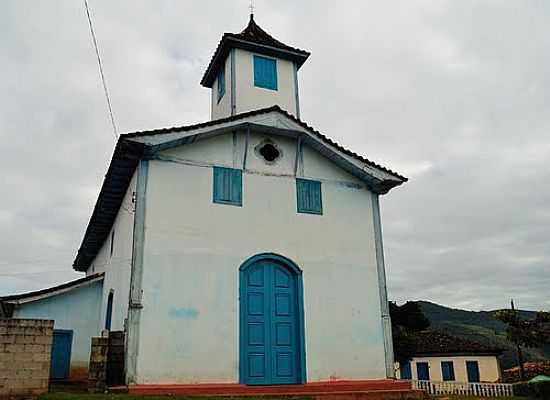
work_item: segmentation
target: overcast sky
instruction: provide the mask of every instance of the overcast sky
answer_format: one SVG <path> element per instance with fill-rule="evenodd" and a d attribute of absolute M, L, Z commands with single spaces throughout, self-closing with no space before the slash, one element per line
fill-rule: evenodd
<path fill-rule="evenodd" d="M 390 299 L 424 299 L 459 308 L 488 309 L 505 307 L 513 296 L 521 308 L 550 308 L 550 1 L 410 1 L 334 1 L 256 0 L 256 22 L 279 40 L 313 52 L 300 73 L 302 119 L 345 146 L 410 178 L 409 182 L 382 198 L 382 218 Z M 0 295 L 37 289 L 78 277 L 71 267 L 105 175 L 115 142 L 108 117 L 83 2 L 75 0 L 57 1 L 3 0 L 0 15 L 0 133 L 2 153 L 0 160 Z M 119 132 L 126 132 L 199 122 L 209 120 L 209 92 L 198 83 L 223 32 L 240 32 L 248 21 L 248 0 L 138 1 L 89 0 Z"/>

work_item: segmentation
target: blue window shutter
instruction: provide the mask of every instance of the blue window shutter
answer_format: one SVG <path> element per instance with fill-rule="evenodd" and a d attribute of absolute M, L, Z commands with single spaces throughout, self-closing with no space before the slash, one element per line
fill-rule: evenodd
<path fill-rule="evenodd" d="M 400 366 L 400 379 L 408 380 L 412 380 L 411 365 L 410 361 L 407 361 L 407 362 Z"/>
<path fill-rule="evenodd" d="M 218 97 L 217 101 L 219 102 L 224 95 L 225 93 L 225 66 L 222 66 L 218 72 L 217 83 Z"/>
<path fill-rule="evenodd" d="M 321 182 L 312 180 L 297 178 L 296 180 L 297 202 L 297 210 L 299 213 L 322 214 L 322 201 Z"/>
<path fill-rule="evenodd" d="M 254 64 L 254 86 L 274 90 L 278 90 L 277 71 L 277 64 L 275 59 L 268 58 L 255 55 L 253 56 Z"/>
<path fill-rule="evenodd" d="M 242 206 L 242 171 L 237 169 L 214 167 L 213 172 L 213 199 L 214 203 L 227 204 Z"/>
<path fill-rule="evenodd" d="M 453 381 L 455 380 L 454 367 L 453 362 L 451 361 L 442 361 L 441 364 L 442 375 L 443 381 Z"/>

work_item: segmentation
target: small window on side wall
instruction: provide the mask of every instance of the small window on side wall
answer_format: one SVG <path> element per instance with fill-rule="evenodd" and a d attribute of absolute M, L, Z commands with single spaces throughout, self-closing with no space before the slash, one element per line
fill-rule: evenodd
<path fill-rule="evenodd" d="M 108 295 L 106 312 L 105 325 L 105 329 L 107 330 L 111 330 L 112 315 L 113 309 L 113 300 L 114 294 L 112 290 Z"/>
<path fill-rule="evenodd" d="M 213 203 L 242 206 L 242 171 L 237 169 L 218 167 L 214 167 L 213 172 Z"/>
<path fill-rule="evenodd" d="M 222 66 L 219 71 L 218 73 L 217 80 L 217 102 L 219 102 L 223 97 L 225 93 L 225 66 Z"/>
<path fill-rule="evenodd" d="M 442 361 L 441 363 L 442 377 L 443 381 L 455 381 L 454 365 L 452 361 Z"/>
<path fill-rule="evenodd" d="M 274 90 L 278 90 L 277 73 L 277 67 L 276 60 L 274 59 L 254 55 L 254 85 L 257 87 Z"/>
<path fill-rule="evenodd" d="M 321 182 L 312 180 L 297 178 L 296 180 L 297 202 L 297 212 L 302 213 L 315 214 L 322 215 L 322 201 Z"/>

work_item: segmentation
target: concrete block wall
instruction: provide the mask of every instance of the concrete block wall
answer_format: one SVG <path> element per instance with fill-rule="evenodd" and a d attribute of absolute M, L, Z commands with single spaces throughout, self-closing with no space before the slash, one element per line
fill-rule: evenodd
<path fill-rule="evenodd" d="M 0 399 L 9 398 L 21 398 L 39 395 L 48 391 L 51 351 L 54 321 L 50 320 L 18 319 L 0 319 Z"/>
<path fill-rule="evenodd" d="M 91 349 L 88 380 L 88 391 L 94 393 L 101 393 L 107 388 L 107 364 L 108 360 L 109 338 L 107 337 L 92 337 L 91 342 Z"/>

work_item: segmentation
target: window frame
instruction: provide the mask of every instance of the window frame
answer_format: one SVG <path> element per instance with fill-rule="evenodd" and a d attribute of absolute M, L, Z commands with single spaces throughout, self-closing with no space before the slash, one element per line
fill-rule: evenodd
<path fill-rule="evenodd" d="M 323 215 L 322 182 L 316 180 L 301 178 L 296 178 L 296 188 L 297 210 L 298 213 L 318 215 Z M 312 202 L 311 198 L 312 194 L 311 191 L 313 187 L 318 188 L 318 208 L 315 207 L 308 203 Z M 306 197 L 302 197 L 305 192 L 300 188 L 305 186 L 306 190 Z"/>
<path fill-rule="evenodd" d="M 400 379 L 407 380 L 412 380 L 412 364 L 410 360 L 402 364 L 400 362 Z M 406 376 L 404 376 L 403 372 L 406 372 Z"/>
<path fill-rule="evenodd" d="M 226 91 L 225 67 L 225 66 L 226 65 L 223 65 L 218 72 L 217 79 L 217 103 L 219 103 L 224 96 Z"/>
<path fill-rule="evenodd" d="M 242 193 L 243 189 L 242 170 L 233 168 L 223 167 L 213 167 L 213 190 L 212 195 L 213 203 L 217 204 L 232 205 L 242 207 Z M 229 191 L 229 196 L 226 196 L 227 193 L 223 193 L 224 189 L 218 184 L 220 179 L 227 180 L 230 182 L 224 182 L 227 186 L 225 189 Z M 221 179 L 220 175 L 225 175 Z M 237 181 L 233 182 L 235 178 Z"/>
<path fill-rule="evenodd" d="M 451 359 L 451 361 L 446 360 L 440 362 L 441 370 L 442 381 L 447 382 L 457 381 L 456 380 L 455 372 L 454 369 L 454 363 Z M 448 365 L 449 366 L 447 371 L 449 374 L 448 378 L 445 375 L 445 370 L 444 365 Z"/>
<path fill-rule="evenodd" d="M 278 74 L 277 59 L 260 55 L 253 54 L 253 80 L 254 86 L 260 88 L 269 90 L 278 91 Z M 268 84 L 264 82 L 262 82 L 260 78 L 257 74 L 257 61 L 261 61 L 267 61 L 272 62 L 273 66 L 274 77 L 272 84 Z"/>

